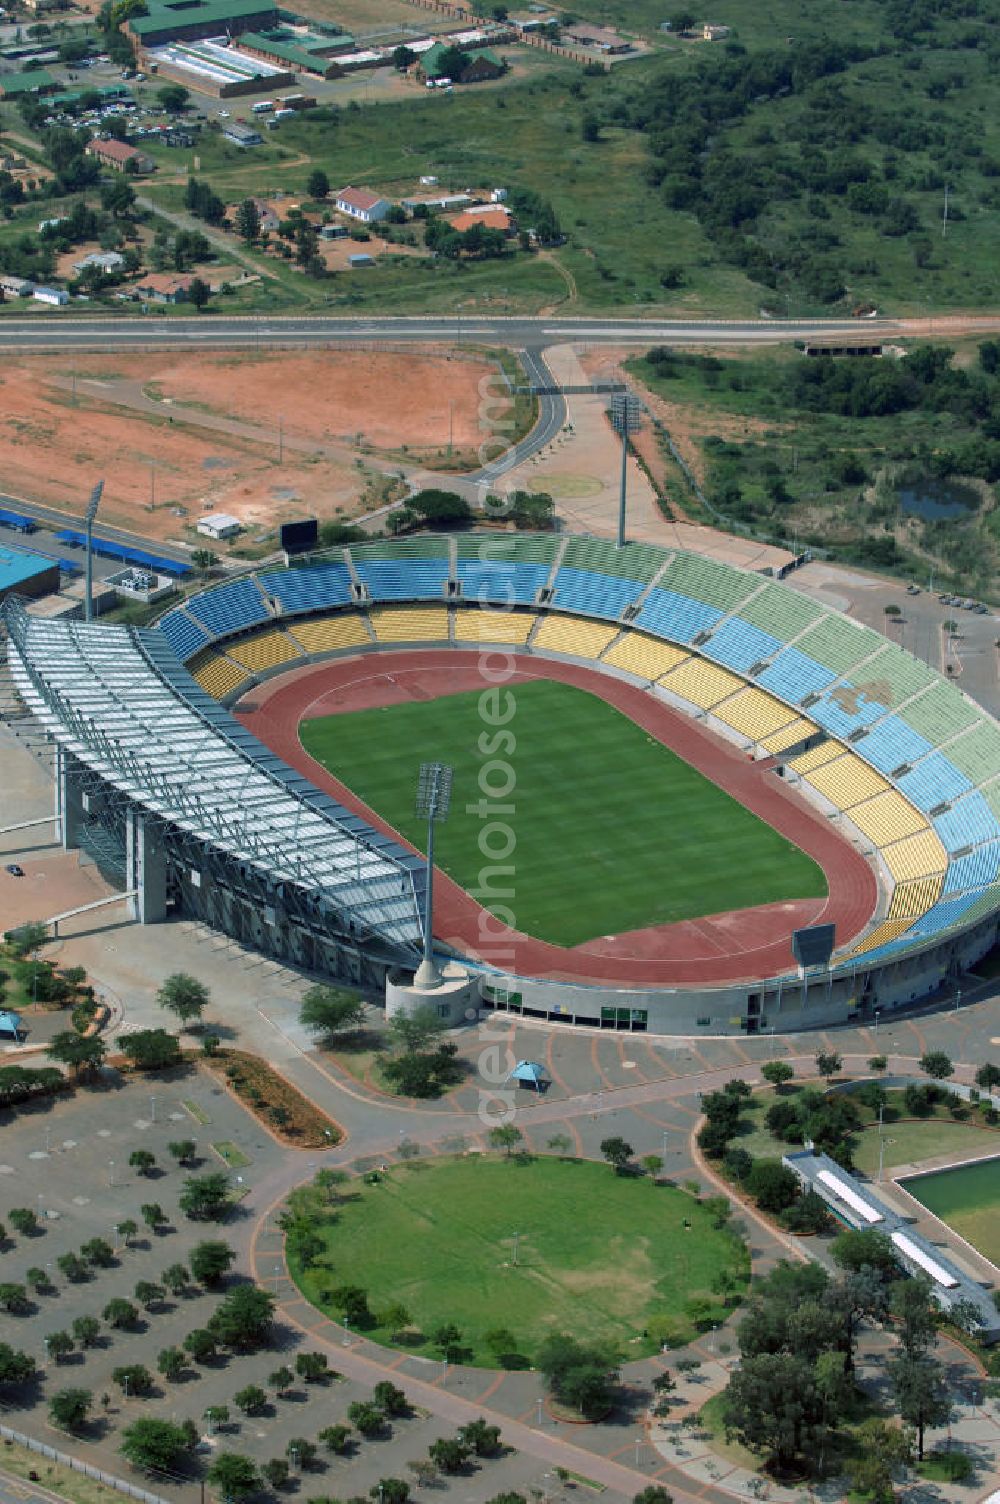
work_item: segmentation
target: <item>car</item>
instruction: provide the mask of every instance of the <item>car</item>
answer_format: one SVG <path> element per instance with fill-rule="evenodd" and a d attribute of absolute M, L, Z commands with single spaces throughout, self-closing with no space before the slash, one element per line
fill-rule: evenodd
<path fill-rule="evenodd" d="M 18 863 L 11 863 L 6 865 L 5 869 L 8 874 L 19 878 L 25 876 L 24 870 Z"/>
<path fill-rule="evenodd" d="M 218 110 L 218 119 L 230 119 L 230 112 L 226 110 Z"/>

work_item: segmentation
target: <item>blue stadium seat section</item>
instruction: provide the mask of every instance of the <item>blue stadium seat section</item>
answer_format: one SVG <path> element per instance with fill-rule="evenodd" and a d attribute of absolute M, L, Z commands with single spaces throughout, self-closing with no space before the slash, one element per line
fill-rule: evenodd
<path fill-rule="evenodd" d="M 1000 842 L 993 842 L 952 861 L 945 874 L 943 892 L 948 893 L 962 892 L 974 887 L 987 885 L 995 881 L 1000 874 Z"/>
<path fill-rule="evenodd" d="M 734 618 L 722 623 L 701 650 L 708 657 L 740 673 L 745 673 L 755 664 L 774 655 L 782 645 L 779 641 L 750 623 Z"/>
<path fill-rule="evenodd" d="M 636 617 L 636 625 L 661 634 L 675 642 L 689 644 L 699 633 L 709 631 L 725 615 L 723 611 L 673 591 L 654 588 Z"/>
<path fill-rule="evenodd" d="M 184 661 L 209 642 L 209 634 L 182 611 L 175 609 L 167 614 L 158 624 L 159 628 L 167 638 L 179 658 Z"/>
<path fill-rule="evenodd" d="M 809 707 L 809 715 L 834 736 L 844 738 L 870 724 L 886 713 L 886 706 L 880 702 L 865 698 L 848 686 L 844 686 L 829 694 L 824 694 L 819 701 Z M 897 756 L 892 766 L 896 766 L 904 759 Z M 929 744 L 924 744 L 922 751 L 929 750 Z"/>
<path fill-rule="evenodd" d="M 449 576 L 449 564 L 447 559 L 422 560 L 403 559 L 398 562 L 360 560 L 355 556 L 355 566 L 358 578 L 367 585 L 374 601 L 413 600 L 439 600 L 444 598 L 444 585 Z"/>
<path fill-rule="evenodd" d="M 266 621 L 270 619 L 260 590 L 252 579 L 242 579 L 219 586 L 204 594 L 190 598 L 186 609 L 194 615 L 216 636 L 238 632 Z"/>
<path fill-rule="evenodd" d="M 757 678 L 757 683 L 778 697 L 794 704 L 799 702 L 811 693 L 820 693 L 837 678 L 834 673 L 794 647 L 787 647 Z"/>
<path fill-rule="evenodd" d="M 554 603 L 558 608 L 575 610 L 614 620 L 618 619 L 624 609 L 638 598 L 644 588 L 643 583 L 599 573 L 563 567 L 556 576 Z"/>
<path fill-rule="evenodd" d="M 535 601 L 538 591 L 546 586 L 550 571 L 550 565 L 534 563 L 517 563 L 504 559 L 478 561 L 458 559 L 456 573 L 462 584 L 463 599 L 472 602 L 480 600 L 493 602 L 531 604 Z"/>
<path fill-rule="evenodd" d="M 861 740 L 854 745 L 856 752 L 883 773 L 891 774 L 895 768 L 923 757 L 931 751 L 931 744 L 896 716 L 888 715 Z M 875 706 L 877 710 L 884 711 L 884 707 Z"/>
<path fill-rule="evenodd" d="M 949 852 L 958 850 L 967 845 L 976 845 L 1000 838 L 1000 827 L 988 804 L 981 794 L 974 792 L 960 799 L 946 812 L 934 818 L 932 822 L 937 833 Z"/>
<path fill-rule="evenodd" d="M 858 961 L 865 966 L 877 963 L 912 947 L 915 942 L 929 940 L 960 923 L 964 916 L 983 896 L 987 889 L 983 887 L 955 896 L 943 898 L 924 915 L 917 919 L 905 934 L 867 953 Z"/>
<path fill-rule="evenodd" d="M 897 781 L 897 786 L 917 807 L 927 813 L 940 803 L 952 800 L 969 791 L 973 786 L 970 780 L 956 768 L 945 755 L 939 752 L 933 752 L 924 758 L 908 773 L 901 776 Z"/>
<path fill-rule="evenodd" d="M 302 613 L 347 604 L 351 601 L 351 575 L 345 563 L 327 563 L 319 566 L 264 573 L 259 576 L 260 584 L 267 594 L 279 600 L 285 613 Z"/>

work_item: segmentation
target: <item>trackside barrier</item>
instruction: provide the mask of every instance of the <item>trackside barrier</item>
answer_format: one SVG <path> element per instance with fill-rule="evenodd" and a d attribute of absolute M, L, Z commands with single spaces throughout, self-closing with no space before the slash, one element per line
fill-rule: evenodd
<path fill-rule="evenodd" d="M 83 1475 L 144 1504 L 169 1504 L 162 1497 L 93 1466 L 70 1454 L 66 1454 L 48 1444 L 8 1426 L 0 1423 L 0 1440 L 13 1441 L 40 1455 Z M 2 1467 L 2 1455 L 0 1455 L 0 1467 Z"/>

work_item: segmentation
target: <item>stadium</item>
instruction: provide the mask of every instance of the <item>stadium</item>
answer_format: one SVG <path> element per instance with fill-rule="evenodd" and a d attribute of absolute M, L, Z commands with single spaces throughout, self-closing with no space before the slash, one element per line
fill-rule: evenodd
<path fill-rule="evenodd" d="M 297 968 L 385 993 L 390 1010 L 432 1000 L 453 1023 L 488 1008 L 573 1026 L 692 1035 L 824 1027 L 950 993 L 997 940 L 1000 911 L 1000 728 L 967 695 L 884 637 L 780 582 L 683 551 L 568 535 L 492 531 L 371 542 L 237 578 L 189 596 L 148 629 L 41 619 L 12 597 L 2 604 L 12 702 L 52 743 L 62 843 L 89 853 L 146 924 L 185 913 Z M 446 982 L 424 994 L 412 982 L 422 954 L 426 868 L 412 806 L 418 764 L 427 757 L 455 765 L 455 804 L 436 861 L 433 943 Z M 834 926 L 829 962 L 802 969 L 792 953 L 793 932 Z"/>

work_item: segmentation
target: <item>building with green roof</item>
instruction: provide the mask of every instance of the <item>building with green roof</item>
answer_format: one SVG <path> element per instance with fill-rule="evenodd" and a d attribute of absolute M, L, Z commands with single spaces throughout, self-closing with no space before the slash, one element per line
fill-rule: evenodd
<path fill-rule="evenodd" d="M 278 24 L 278 8 L 271 0 L 149 0 L 149 14 L 131 18 L 126 24 L 126 30 L 136 43 L 145 47 L 162 45 L 175 41 L 192 41 L 221 35 L 236 36 L 248 31 L 265 32 Z"/>
<path fill-rule="evenodd" d="M 40 95 L 49 93 L 58 87 L 58 81 L 46 69 L 33 69 L 0 75 L 0 98 L 18 98 L 33 94 Z"/>

